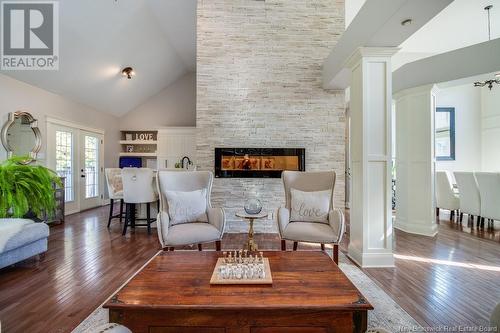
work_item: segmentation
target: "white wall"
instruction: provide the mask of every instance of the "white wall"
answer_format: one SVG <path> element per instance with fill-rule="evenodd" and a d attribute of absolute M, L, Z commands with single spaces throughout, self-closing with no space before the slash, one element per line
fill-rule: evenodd
<path fill-rule="evenodd" d="M 29 112 L 37 119 L 42 136 L 42 148 L 40 156 L 41 163 L 44 163 L 46 148 L 46 117 L 56 118 L 80 124 L 86 126 L 105 130 L 105 152 L 104 167 L 112 167 L 118 165 L 119 137 L 119 131 L 117 118 L 106 113 L 100 112 L 89 107 L 76 103 L 58 95 L 14 79 L 0 73 L 0 99 L 1 103 L 0 114 L 0 121 L 3 125 L 8 118 L 8 113 L 20 110 L 25 110 Z M 0 160 L 6 159 L 6 153 L 2 145 L 0 151 Z"/>
<path fill-rule="evenodd" d="M 436 170 L 463 171 L 474 171 L 481 170 L 481 90 L 475 87 L 471 84 L 445 88 L 440 87 L 436 97 L 436 101 L 437 107 L 455 107 L 455 161 L 436 161 Z"/>
<path fill-rule="evenodd" d="M 345 3 L 345 27 L 346 29 L 357 14 L 366 1 L 367 0 L 346 0 Z"/>
<path fill-rule="evenodd" d="M 188 73 L 142 104 L 119 119 L 119 125 L 121 129 L 144 129 L 155 128 L 161 126 L 196 126 L 196 73 Z"/>
<path fill-rule="evenodd" d="M 491 91 L 487 87 L 481 88 L 481 102 L 482 106 L 481 115 L 482 151 L 482 167 L 483 171 L 500 171 L 500 89 L 500 85 L 495 85 Z"/>

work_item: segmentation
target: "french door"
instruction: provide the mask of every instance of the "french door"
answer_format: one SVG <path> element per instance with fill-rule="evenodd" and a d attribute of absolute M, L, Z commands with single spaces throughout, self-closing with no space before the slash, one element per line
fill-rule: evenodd
<path fill-rule="evenodd" d="M 76 127 L 69 126 L 48 122 L 47 127 L 47 165 L 58 173 L 58 175 L 65 178 L 65 211 L 69 214 L 102 205 L 103 183 L 103 168 L 102 164 L 103 156 L 103 134 L 80 129 Z"/>
<path fill-rule="evenodd" d="M 79 146 L 80 146 L 79 152 L 80 154 L 79 160 L 80 164 L 79 168 L 80 182 L 79 186 L 80 210 L 83 210 L 95 207 L 100 206 L 102 202 L 101 182 L 102 182 L 103 169 L 101 159 L 101 152 L 103 145 L 103 138 L 102 134 L 94 133 L 80 130 Z"/>

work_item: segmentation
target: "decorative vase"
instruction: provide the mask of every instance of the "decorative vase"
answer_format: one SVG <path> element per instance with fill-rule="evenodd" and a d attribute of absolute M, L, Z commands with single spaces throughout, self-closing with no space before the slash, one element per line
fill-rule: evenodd
<path fill-rule="evenodd" d="M 257 199 L 254 198 L 252 199 L 247 200 L 244 206 L 244 209 L 247 214 L 256 214 L 260 213 L 262 209 L 262 205 L 260 201 Z"/>

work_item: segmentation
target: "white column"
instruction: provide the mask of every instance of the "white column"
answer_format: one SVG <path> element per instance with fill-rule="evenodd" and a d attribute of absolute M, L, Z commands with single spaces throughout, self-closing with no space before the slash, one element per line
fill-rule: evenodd
<path fill-rule="evenodd" d="M 404 90 L 394 95 L 396 107 L 396 215 L 395 228 L 411 233 L 429 236 L 433 236 L 437 234 L 434 193 L 434 175 L 435 171 L 434 148 L 434 120 L 437 88 L 433 84 L 420 87 Z"/>
<path fill-rule="evenodd" d="M 350 229 L 350 242 L 348 250 L 349 257 L 363 267 L 389 267 L 394 265 L 392 246 L 391 174 L 392 164 L 391 129 L 392 83 L 391 57 L 398 49 L 394 48 L 362 47 L 358 49 L 350 58 L 347 65 L 352 69 L 352 78 L 350 90 L 351 130 L 352 190 Z"/>

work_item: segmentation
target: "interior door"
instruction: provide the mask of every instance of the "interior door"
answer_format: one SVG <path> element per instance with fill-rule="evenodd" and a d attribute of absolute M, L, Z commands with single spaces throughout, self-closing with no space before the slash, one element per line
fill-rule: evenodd
<path fill-rule="evenodd" d="M 56 124 L 48 123 L 47 127 L 48 131 L 47 146 L 47 165 L 50 169 L 55 170 L 59 176 L 64 177 L 65 193 L 65 210 L 66 214 L 74 213 L 79 211 L 78 174 L 75 172 L 78 166 L 78 141 L 79 137 L 77 129 Z"/>
<path fill-rule="evenodd" d="M 83 210 L 95 207 L 100 206 L 102 202 L 103 186 L 103 166 L 102 161 L 103 157 L 103 153 L 102 149 L 103 145 L 103 135 L 96 133 L 80 130 L 79 133 L 79 165 L 78 172 L 79 186 L 80 210 Z"/>

